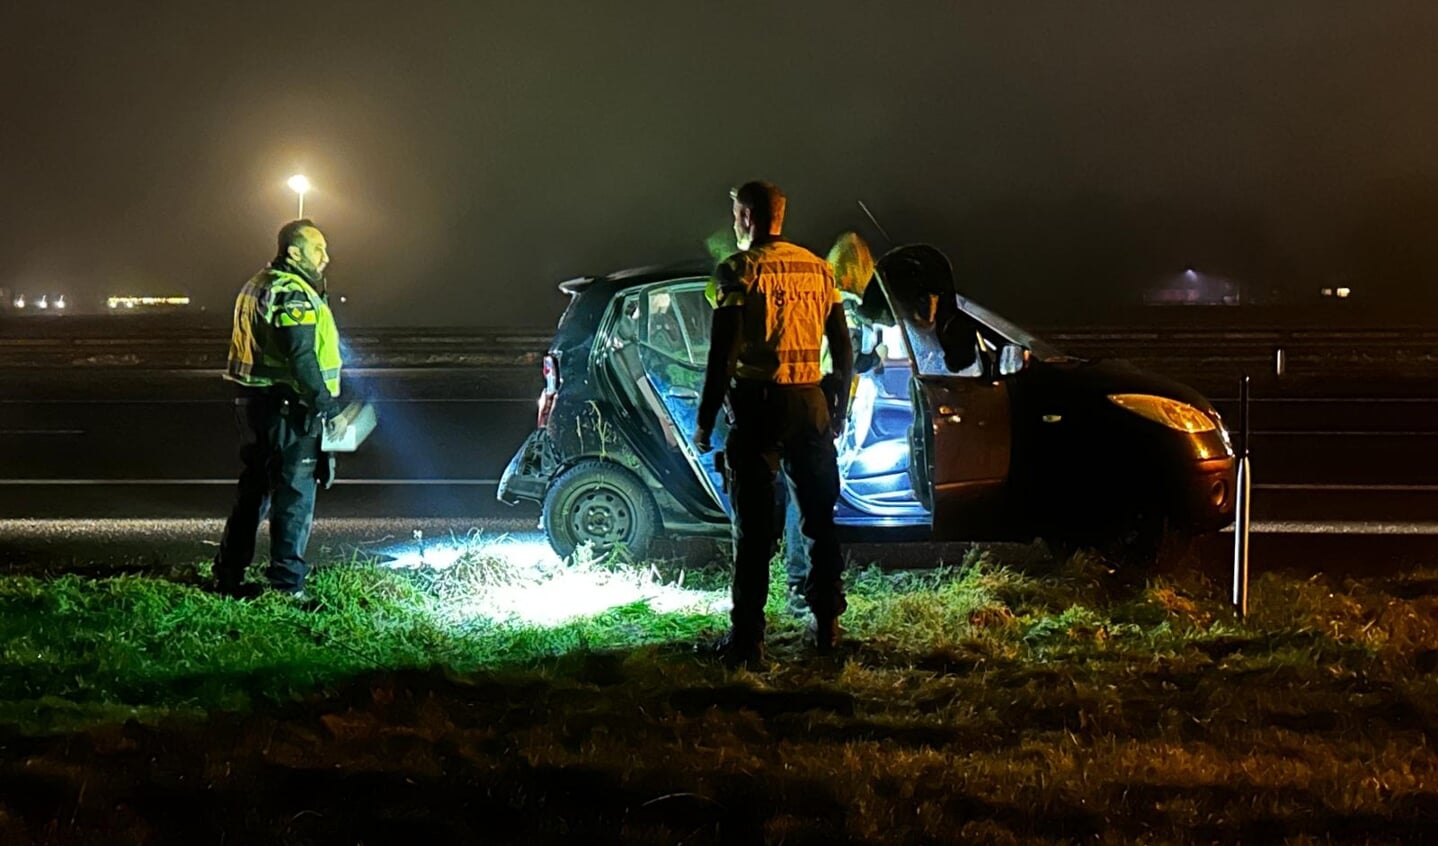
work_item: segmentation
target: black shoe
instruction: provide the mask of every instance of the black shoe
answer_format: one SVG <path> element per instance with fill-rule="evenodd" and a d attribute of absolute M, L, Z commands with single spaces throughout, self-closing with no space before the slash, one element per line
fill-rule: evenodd
<path fill-rule="evenodd" d="M 258 597 L 263 591 L 263 586 L 250 582 L 233 583 L 227 580 L 219 580 L 214 587 L 214 592 L 229 599 L 246 600 Z"/>
<path fill-rule="evenodd" d="M 307 592 L 303 586 L 295 587 L 283 587 L 273 586 L 272 590 L 282 599 L 291 605 L 302 610 L 311 611 L 318 607 L 318 602 Z"/>
<path fill-rule="evenodd" d="M 302 593 L 296 596 L 292 596 L 288 601 L 296 610 L 310 614 L 317 613 L 322 610 L 323 604 L 317 599 L 307 594 Z"/>
<path fill-rule="evenodd" d="M 841 639 L 841 632 L 837 617 L 820 617 L 816 615 L 813 622 L 812 634 L 816 651 L 822 655 L 833 654 L 837 649 Z"/>
<path fill-rule="evenodd" d="M 763 639 L 737 638 L 732 630 L 713 641 L 696 646 L 696 651 L 703 657 L 720 660 L 725 666 L 732 668 L 741 666 L 754 667 L 762 664 L 766 656 Z"/>

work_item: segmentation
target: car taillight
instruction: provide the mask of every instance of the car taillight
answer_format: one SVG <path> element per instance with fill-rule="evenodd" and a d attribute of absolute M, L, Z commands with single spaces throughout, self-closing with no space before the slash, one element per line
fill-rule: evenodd
<path fill-rule="evenodd" d="M 557 363 L 554 356 L 551 354 L 543 357 L 542 369 L 545 385 L 544 389 L 546 393 L 552 394 L 557 392 L 558 372 L 557 367 Z"/>
<path fill-rule="evenodd" d="M 544 387 L 538 400 L 537 419 L 537 428 L 544 428 L 552 410 L 557 393 L 558 381 L 558 374 L 557 363 L 553 355 L 547 355 L 543 358 L 542 369 L 544 380 Z"/>

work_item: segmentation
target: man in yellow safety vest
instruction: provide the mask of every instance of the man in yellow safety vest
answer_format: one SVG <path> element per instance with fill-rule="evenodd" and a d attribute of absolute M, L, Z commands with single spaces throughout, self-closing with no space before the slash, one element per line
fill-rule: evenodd
<path fill-rule="evenodd" d="M 277 257 L 244 284 L 235 302 L 231 340 L 225 378 L 236 384 L 235 410 L 243 466 L 236 497 L 215 562 L 217 589 L 225 595 L 239 597 L 253 594 L 243 583 L 245 571 L 253 559 L 258 525 L 268 511 L 272 552 L 265 579 L 273 589 L 303 600 L 305 579 L 310 570 L 304 556 L 311 530 L 317 482 L 328 488 L 333 481 L 333 461 L 320 451 L 324 423 L 337 413 L 342 361 L 337 328 L 329 304 L 324 272 L 329 262 L 326 238 L 310 220 L 288 222 L 279 232 Z"/>

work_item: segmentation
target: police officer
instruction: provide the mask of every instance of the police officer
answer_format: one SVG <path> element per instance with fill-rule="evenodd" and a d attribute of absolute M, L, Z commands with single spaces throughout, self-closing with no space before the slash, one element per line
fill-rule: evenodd
<path fill-rule="evenodd" d="M 717 414 L 726 397 L 734 421 L 726 439 L 726 462 L 734 513 L 735 560 L 730 631 L 714 645 L 714 652 L 730 664 L 762 660 L 769 564 L 781 531 L 783 518 L 774 487 L 781 467 L 791 480 L 801 516 L 802 530 L 810 545 L 810 567 L 802 589 L 815 619 L 815 640 L 820 652 L 832 651 L 839 639 L 838 618 L 845 609 L 841 557 L 833 516 L 840 488 L 834 442 L 847 410 L 847 391 L 829 399 L 820 387 L 822 338 L 828 340 L 838 384 L 847 385 L 851 380 L 852 348 L 832 270 L 823 258 L 781 239 L 785 198 L 777 186 L 766 182 L 749 182 L 731 192 L 734 230 L 739 251 L 718 264 L 715 271 L 718 297 L 694 443 L 701 452 L 708 452 Z"/>
<path fill-rule="evenodd" d="M 328 488 L 333 479 L 333 462 L 320 451 L 323 426 L 337 411 L 342 363 L 337 328 L 329 306 L 324 273 L 329 261 L 325 237 L 309 219 L 288 222 L 279 232 L 277 257 L 242 286 L 235 304 L 226 378 L 237 385 L 235 405 L 243 467 L 235 500 L 214 566 L 219 591 L 230 596 L 248 595 L 242 579 L 254 556 L 258 524 L 269 513 L 272 557 L 265 577 L 272 589 L 305 600 L 304 583 L 309 571 L 304 554 L 311 531 L 317 482 Z"/>

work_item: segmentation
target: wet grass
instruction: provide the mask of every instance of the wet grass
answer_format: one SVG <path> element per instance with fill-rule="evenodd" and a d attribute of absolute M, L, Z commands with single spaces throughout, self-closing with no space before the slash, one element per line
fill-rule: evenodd
<path fill-rule="evenodd" d="M 683 572 L 692 606 L 660 612 L 645 598 L 552 626 L 481 616 L 482 601 L 534 578 L 522 568 L 475 553 L 445 571 L 393 571 L 355 560 L 324 567 L 313 576 L 314 611 L 271 598 L 239 603 L 203 593 L 204 567 L 181 568 L 162 577 L 0 576 L 0 785 L 0 842 L 638 842 L 642 843 L 1435 842 L 1438 823 L 1438 574 L 1342 581 L 1265 575 L 1253 584 L 1251 618 L 1240 623 L 1226 610 L 1223 587 L 1196 576 L 1122 580 L 1090 556 L 1018 570 L 977 554 L 958 567 L 926 572 L 854 573 L 845 649 L 830 659 L 812 656 L 776 592 L 771 603 L 771 661 L 760 669 L 731 671 L 694 657 L 689 645 L 724 622 L 710 604 L 727 581 L 719 569 Z M 597 591 L 623 585 L 649 597 L 681 577 L 677 566 L 586 562 Z"/>

